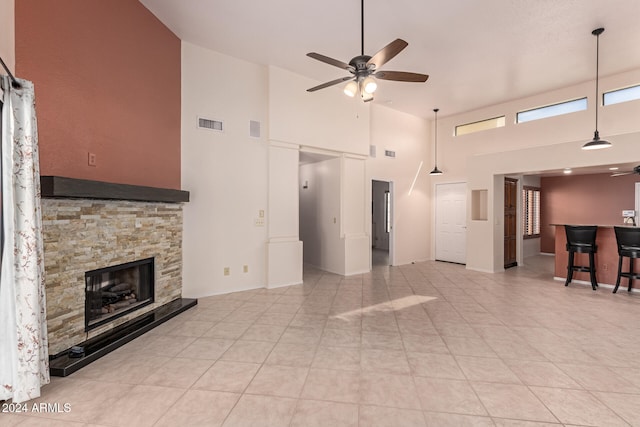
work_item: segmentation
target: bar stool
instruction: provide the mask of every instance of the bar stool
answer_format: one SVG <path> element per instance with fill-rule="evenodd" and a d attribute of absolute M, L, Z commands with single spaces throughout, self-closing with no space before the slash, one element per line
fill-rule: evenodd
<path fill-rule="evenodd" d="M 596 290 L 598 286 L 596 279 L 595 253 L 597 252 L 596 238 L 597 226 L 577 226 L 565 225 L 566 236 L 567 240 L 566 249 L 569 253 L 567 271 L 567 278 L 565 284 L 567 287 L 572 280 L 574 271 L 585 272 L 589 272 L 592 289 Z M 574 265 L 574 257 L 575 253 L 588 253 L 589 257 L 589 266 Z"/>
<path fill-rule="evenodd" d="M 628 278 L 628 291 L 631 291 L 634 279 L 640 279 L 640 273 L 634 273 L 634 260 L 640 257 L 640 228 L 636 227 L 621 227 L 615 226 L 614 228 L 618 250 L 619 258 L 617 278 L 613 293 L 617 292 L 622 277 Z M 629 270 L 624 272 L 622 270 L 623 257 L 629 258 Z"/>

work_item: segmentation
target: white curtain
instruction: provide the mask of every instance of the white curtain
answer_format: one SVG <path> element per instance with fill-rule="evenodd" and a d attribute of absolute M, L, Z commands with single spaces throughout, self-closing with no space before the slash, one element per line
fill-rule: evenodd
<path fill-rule="evenodd" d="M 21 88 L 13 88 L 8 77 L 0 76 L 3 95 L 1 148 L 2 188 L 2 233 L 3 241 L 0 277 L 0 400 L 12 399 L 15 404 L 38 397 L 41 386 L 49 382 L 48 352 L 41 215 L 38 146 L 33 83 L 20 79 Z"/>

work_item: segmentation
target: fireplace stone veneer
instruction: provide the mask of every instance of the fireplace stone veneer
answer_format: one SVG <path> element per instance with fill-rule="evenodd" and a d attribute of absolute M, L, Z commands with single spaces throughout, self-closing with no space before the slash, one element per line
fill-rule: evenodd
<path fill-rule="evenodd" d="M 56 199 L 42 198 L 42 205 L 49 354 L 56 354 L 171 301 L 181 297 L 182 282 L 182 204 L 112 200 L 68 199 Z M 107 323 L 85 332 L 85 272 L 109 266 L 126 263 L 147 258 L 154 258 L 155 268 L 155 298 L 154 303 Z"/>

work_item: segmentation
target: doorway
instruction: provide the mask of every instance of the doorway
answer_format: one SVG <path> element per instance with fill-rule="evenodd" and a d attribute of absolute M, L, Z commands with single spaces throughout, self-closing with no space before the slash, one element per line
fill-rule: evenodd
<path fill-rule="evenodd" d="M 518 179 L 506 178 L 504 180 L 504 269 L 517 266 L 517 206 L 518 184 Z"/>
<path fill-rule="evenodd" d="M 372 265 L 382 265 L 386 266 L 391 265 L 391 258 L 390 253 L 392 238 L 393 223 L 392 210 L 393 202 L 392 187 L 391 183 L 386 181 L 372 180 L 372 193 L 371 198 L 372 202 L 371 233 L 371 241 L 372 251 L 371 255 Z"/>
<path fill-rule="evenodd" d="M 435 259 L 438 261 L 444 261 L 462 264 L 466 264 L 466 235 L 467 187 L 466 183 L 454 183 L 450 184 L 436 184 L 436 230 Z"/>

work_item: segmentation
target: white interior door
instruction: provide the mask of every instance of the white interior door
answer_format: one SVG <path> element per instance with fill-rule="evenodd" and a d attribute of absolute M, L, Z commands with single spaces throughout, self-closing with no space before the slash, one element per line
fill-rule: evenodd
<path fill-rule="evenodd" d="M 438 260 L 466 264 L 466 221 L 467 187 L 466 183 L 455 183 L 453 184 L 436 184 L 436 226 L 435 259 Z"/>

